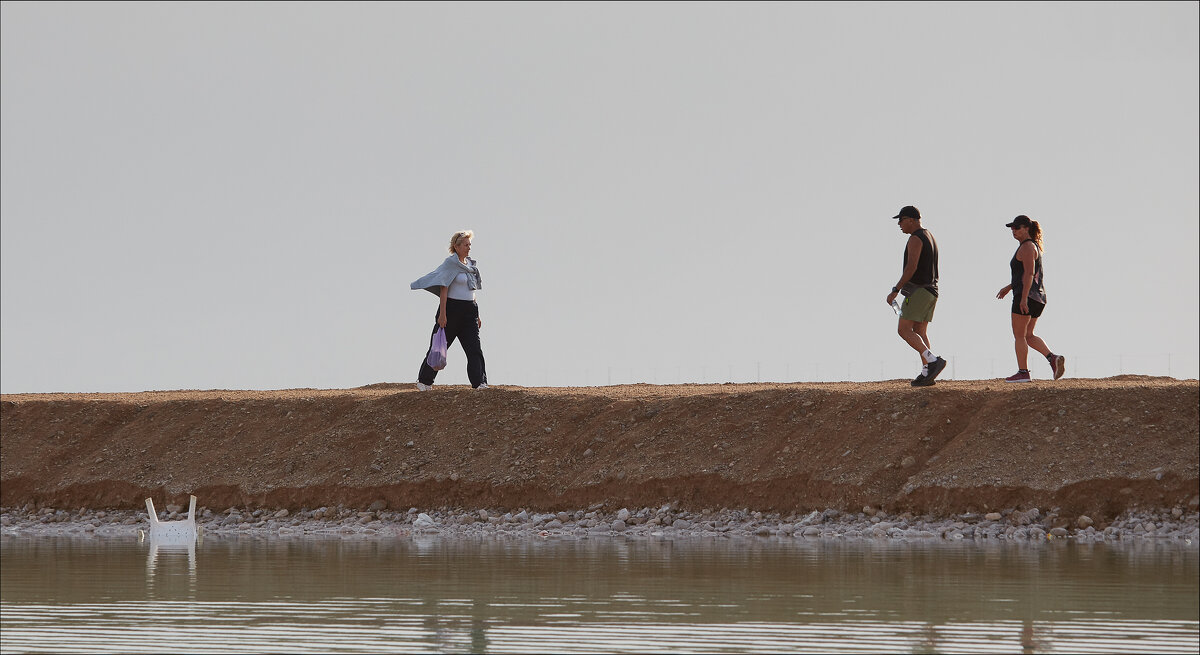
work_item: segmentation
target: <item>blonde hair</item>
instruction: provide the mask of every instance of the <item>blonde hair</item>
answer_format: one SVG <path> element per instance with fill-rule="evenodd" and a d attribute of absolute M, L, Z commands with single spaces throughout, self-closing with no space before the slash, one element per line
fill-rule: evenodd
<path fill-rule="evenodd" d="M 1043 236 L 1041 227 L 1038 221 L 1032 220 L 1028 229 L 1030 237 L 1036 244 L 1039 250 L 1044 252 Z"/>
<path fill-rule="evenodd" d="M 461 230 L 455 232 L 450 239 L 449 250 L 450 254 L 455 254 L 455 248 L 459 241 L 464 238 L 473 238 L 474 234 L 472 230 Z"/>

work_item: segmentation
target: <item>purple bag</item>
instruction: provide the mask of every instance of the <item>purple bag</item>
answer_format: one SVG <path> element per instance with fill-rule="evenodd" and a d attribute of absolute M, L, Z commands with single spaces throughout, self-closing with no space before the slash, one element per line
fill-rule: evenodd
<path fill-rule="evenodd" d="M 446 366 L 447 358 L 447 343 L 444 328 L 439 327 L 438 331 L 434 335 L 432 341 L 432 346 L 427 357 L 427 363 L 433 370 L 441 370 Z"/>

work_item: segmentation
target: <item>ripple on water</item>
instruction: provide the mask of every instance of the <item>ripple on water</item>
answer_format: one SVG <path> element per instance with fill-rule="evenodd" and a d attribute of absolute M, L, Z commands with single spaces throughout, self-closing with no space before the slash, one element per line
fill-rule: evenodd
<path fill-rule="evenodd" d="M 1131 548 L 1097 545 L 785 544 L 751 540 L 634 542 L 597 539 L 581 542 L 341 541 L 207 539 L 193 551 L 153 551 L 126 540 L 5 538 L 0 551 L 0 649 L 6 653 L 43 651 L 340 652 L 822 652 L 935 651 L 1196 652 L 1199 646 L 1197 549 L 1176 544 Z"/>

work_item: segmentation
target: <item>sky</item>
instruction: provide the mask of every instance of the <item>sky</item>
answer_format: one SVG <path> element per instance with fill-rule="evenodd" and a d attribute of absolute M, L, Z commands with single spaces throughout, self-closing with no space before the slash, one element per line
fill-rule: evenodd
<path fill-rule="evenodd" d="M 1048 304 L 1037 331 L 1067 362 L 1067 376 L 1156 375 L 1197 378 L 1200 325 L 1200 20 L 1197 3 L 1087 3 L 47 3 L 3 2 L 0 19 L 0 386 L 4 393 L 224 389 L 344 388 L 382 382 L 414 383 L 432 328 L 438 299 L 408 284 L 441 263 L 453 231 L 470 228 L 485 287 L 478 294 L 489 383 L 528 386 L 905 379 L 918 373 L 918 356 L 899 339 L 886 295 L 900 276 L 905 237 L 891 218 L 905 204 L 919 207 L 940 248 L 941 296 L 928 334 L 951 379 L 1001 378 L 1015 372 L 1009 302 L 995 299 L 1017 244 L 1004 224 L 1024 213 L 1043 225 Z M 466 384 L 465 357 L 456 343 L 438 384 Z M 1050 368 L 1032 354 L 1033 377 L 1046 380 Z"/>

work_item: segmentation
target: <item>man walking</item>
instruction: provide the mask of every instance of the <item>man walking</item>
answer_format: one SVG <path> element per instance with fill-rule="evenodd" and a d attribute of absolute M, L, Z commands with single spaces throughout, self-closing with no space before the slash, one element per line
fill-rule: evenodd
<path fill-rule="evenodd" d="M 887 302 L 892 305 L 898 293 L 905 296 L 898 323 L 898 335 L 920 354 L 922 365 L 921 373 L 910 384 L 916 387 L 933 386 L 936 378 L 946 365 L 946 361 L 932 352 L 927 331 L 928 325 L 932 320 L 938 296 L 938 251 L 936 242 L 930 232 L 922 227 L 920 211 L 914 206 L 904 206 L 894 218 L 898 220 L 899 229 L 909 236 L 904 253 L 902 275 L 887 297 Z"/>

